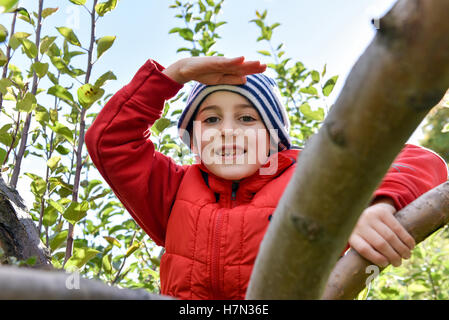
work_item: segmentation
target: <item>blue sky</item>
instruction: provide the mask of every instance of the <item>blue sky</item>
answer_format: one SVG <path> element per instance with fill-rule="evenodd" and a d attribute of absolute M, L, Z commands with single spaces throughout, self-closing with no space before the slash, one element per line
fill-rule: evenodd
<path fill-rule="evenodd" d="M 249 59 L 259 59 L 264 62 L 270 62 L 269 58 L 258 54 L 257 50 L 267 49 L 267 43 L 256 41 L 259 31 L 257 25 L 248 21 L 255 18 L 255 11 L 268 10 L 268 23 L 280 22 L 281 26 L 274 31 L 273 44 L 285 43 L 286 56 L 303 62 L 307 68 L 321 70 L 327 64 L 328 75 L 339 75 L 340 79 L 331 99 L 335 99 L 344 82 L 345 78 L 356 60 L 370 42 L 375 34 L 375 29 L 370 22 L 371 18 L 380 16 L 395 2 L 391 0 L 347 0 L 343 1 L 327 0 L 308 1 L 300 0 L 226 0 L 220 20 L 229 22 L 218 30 L 222 38 L 214 48 L 230 57 L 243 55 Z M 115 35 L 117 38 L 112 49 L 108 51 L 94 67 L 94 78 L 108 70 L 112 70 L 119 80 L 108 83 L 105 91 L 114 92 L 129 81 L 141 65 L 149 58 L 153 58 L 166 67 L 186 54 L 176 54 L 177 47 L 186 46 L 186 42 L 176 35 L 167 33 L 174 26 L 182 26 L 182 22 L 174 17 L 177 11 L 168 7 L 175 1 L 169 0 L 121 0 L 114 11 L 100 19 L 97 28 L 97 36 Z M 67 0 L 44 0 L 44 7 L 59 7 L 59 12 L 46 19 L 42 34 L 56 34 L 55 26 L 71 25 L 86 48 L 89 32 L 88 18 L 84 9 L 71 3 Z M 37 0 L 22 0 L 19 5 L 29 8 L 36 8 Z"/>

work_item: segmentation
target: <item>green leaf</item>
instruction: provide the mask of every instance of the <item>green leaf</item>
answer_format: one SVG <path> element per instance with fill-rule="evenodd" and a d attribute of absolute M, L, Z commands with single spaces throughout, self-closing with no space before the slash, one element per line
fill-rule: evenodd
<path fill-rule="evenodd" d="M 257 52 L 265 56 L 271 56 L 271 53 L 269 51 L 263 50 L 258 50 Z"/>
<path fill-rule="evenodd" d="M 320 80 L 320 75 L 318 71 L 314 70 L 311 73 L 311 75 L 313 82 L 319 82 Z"/>
<path fill-rule="evenodd" d="M 65 146 L 59 145 L 55 150 L 62 155 L 66 155 L 70 153 L 70 149 L 63 147 Z"/>
<path fill-rule="evenodd" d="M 70 2 L 76 5 L 84 5 L 86 2 L 86 0 L 69 0 Z"/>
<path fill-rule="evenodd" d="M 134 242 L 127 250 L 125 256 L 128 257 L 138 249 L 140 248 L 141 244 L 138 242 Z"/>
<path fill-rule="evenodd" d="M 97 255 L 100 251 L 86 247 L 78 248 L 75 247 L 74 250 L 73 255 L 68 259 L 66 265 L 65 263 L 65 268 L 66 270 L 70 270 L 76 267 L 76 268 L 81 269 L 86 263 Z"/>
<path fill-rule="evenodd" d="M 53 239 L 50 240 L 50 248 L 52 252 L 53 252 L 62 246 L 67 238 L 68 232 L 67 230 L 63 230 L 55 235 Z"/>
<path fill-rule="evenodd" d="M 70 75 L 72 72 L 64 61 L 64 60 L 59 57 L 55 56 L 51 56 L 50 59 L 50 60 L 52 63 L 61 73 L 68 74 Z M 51 47 L 51 48 L 54 47 L 54 43 Z"/>
<path fill-rule="evenodd" d="M 37 102 L 35 97 L 32 93 L 28 92 L 29 93 L 26 93 L 25 97 L 16 104 L 16 109 L 21 112 L 25 112 L 28 113 L 35 109 L 37 106 Z"/>
<path fill-rule="evenodd" d="M 323 70 L 321 74 L 321 75 L 323 78 L 326 73 L 327 69 L 327 64 L 325 64 L 323 68 Z"/>
<path fill-rule="evenodd" d="M 318 95 L 318 92 L 316 88 L 312 86 L 308 86 L 310 87 L 302 88 L 301 87 L 300 92 L 305 93 L 312 95 Z"/>
<path fill-rule="evenodd" d="M 76 46 L 81 46 L 81 44 L 72 29 L 67 27 L 57 27 L 58 32 L 70 43 Z"/>
<path fill-rule="evenodd" d="M 112 46 L 116 38 L 115 36 L 104 36 L 96 41 L 97 47 L 97 59 L 107 50 Z"/>
<path fill-rule="evenodd" d="M 45 193 L 47 185 L 46 181 L 42 178 L 38 176 L 35 176 L 32 183 L 30 184 L 31 188 L 31 192 L 35 195 L 39 197 L 42 197 Z"/>
<path fill-rule="evenodd" d="M 8 147 L 11 145 L 12 141 L 12 136 L 8 131 L 11 129 L 12 125 L 13 124 L 6 124 L 0 128 L 0 143 L 1 143 Z"/>
<path fill-rule="evenodd" d="M 22 45 L 22 47 L 26 55 L 31 59 L 33 59 L 37 57 L 38 50 L 37 49 L 36 45 L 31 41 L 25 38 L 21 38 L 20 41 Z"/>
<path fill-rule="evenodd" d="M 99 77 L 95 83 L 94 86 L 100 88 L 98 87 L 102 87 L 105 83 L 106 81 L 111 80 L 117 80 L 116 76 L 115 75 L 112 71 L 108 71 Z"/>
<path fill-rule="evenodd" d="M 161 118 L 157 120 L 154 125 L 159 133 L 161 132 L 169 126 L 171 122 L 169 119 L 165 118 Z"/>
<path fill-rule="evenodd" d="M 57 8 L 47 8 L 42 10 L 42 18 L 44 19 L 46 18 L 57 11 L 59 8 L 55 7 Z"/>
<path fill-rule="evenodd" d="M 74 102 L 74 100 L 72 94 L 65 88 L 59 85 L 55 85 L 55 86 L 49 88 L 47 92 L 48 94 L 53 95 L 63 100 L 70 102 Z"/>
<path fill-rule="evenodd" d="M 1 66 L 5 65 L 7 61 L 7 57 L 4 53 L 2 49 L 0 47 L 0 66 Z"/>
<path fill-rule="evenodd" d="M 322 108 L 317 109 L 319 110 L 313 111 L 312 112 L 311 106 L 307 103 L 305 103 L 299 107 L 299 110 L 303 115 L 311 120 L 322 121 L 324 118 L 324 112 Z"/>
<path fill-rule="evenodd" d="M 48 63 L 35 62 L 32 66 L 33 70 L 35 71 L 37 76 L 40 78 L 44 77 L 48 71 L 49 65 Z"/>
<path fill-rule="evenodd" d="M 178 27 L 174 27 L 176 28 L 172 28 L 169 32 L 169 34 L 176 33 L 180 31 L 182 29 Z"/>
<path fill-rule="evenodd" d="M 282 24 L 278 23 L 274 23 L 274 24 L 270 26 L 271 31 L 272 30 L 276 28 Z"/>
<path fill-rule="evenodd" d="M 51 199 L 48 199 L 48 202 L 50 205 L 51 206 L 60 213 L 64 213 L 65 209 L 64 206 L 57 202 Z"/>
<path fill-rule="evenodd" d="M 61 160 L 61 156 L 52 156 L 47 162 L 47 166 L 52 170 L 50 171 L 54 171 L 58 165 L 59 161 Z"/>
<path fill-rule="evenodd" d="M 33 25 L 34 27 L 34 22 L 26 8 L 22 7 L 21 7 L 16 10 L 16 11 L 18 14 L 18 18 L 27 22 Z"/>
<path fill-rule="evenodd" d="M 111 245 L 114 245 L 118 247 L 119 248 L 121 248 L 121 244 L 120 243 L 116 238 L 108 236 L 104 236 L 104 239 L 108 241 Z"/>
<path fill-rule="evenodd" d="M 0 165 L 3 164 L 4 161 L 6 157 L 7 151 L 1 148 L 0 149 Z"/>
<path fill-rule="evenodd" d="M 35 119 L 43 125 L 45 125 L 50 119 L 50 117 L 48 111 L 43 107 L 39 105 L 38 105 L 35 111 Z"/>
<path fill-rule="evenodd" d="M 40 53 L 42 54 L 46 53 L 55 40 L 57 38 L 55 37 L 51 37 L 47 36 L 43 38 L 40 44 Z"/>
<path fill-rule="evenodd" d="M 205 5 L 203 4 L 201 0 L 199 0 L 198 3 L 198 4 L 200 8 L 200 13 L 205 12 L 207 10 Z"/>
<path fill-rule="evenodd" d="M 54 126 L 49 125 L 49 126 L 54 132 L 63 137 L 73 144 L 73 136 L 72 132 L 69 128 L 58 122 L 56 122 Z"/>
<path fill-rule="evenodd" d="M 51 58 L 55 58 L 60 56 L 61 55 L 61 51 L 58 46 L 54 43 L 52 43 L 49 47 L 46 53 Z"/>
<path fill-rule="evenodd" d="M 69 223 L 74 224 L 75 224 L 86 216 L 89 208 L 89 203 L 86 201 L 81 202 L 83 203 L 79 203 L 75 201 L 74 201 L 70 203 L 70 204 L 65 210 L 63 214 L 63 216 Z"/>
<path fill-rule="evenodd" d="M 21 42 L 20 40 L 26 38 L 30 36 L 31 34 L 24 32 L 15 32 L 10 38 L 9 42 L 9 46 L 14 50 L 15 50 L 20 46 Z"/>
<path fill-rule="evenodd" d="M 0 0 L 0 13 L 7 12 L 11 9 L 17 4 L 18 0 Z"/>
<path fill-rule="evenodd" d="M 333 89 L 337 81 L 338 77 L 339 76 L 335 76 L 329 79 L 328 79 L 323 88 L 322 91 L 325 96 L 329 96 Z"/>
<path fill-rule="evenodd" d="M 1 79 L 0 80 L 0 93 L 4 95 L 6 95 L 7 91 L 7 88 L 11 86 L 12 84 L 12 83 L 9 79 L 5 78 Z"/>
<path fill-rule="evenodd" d="M 102 261 L 102 267 L 104 271 L 108 274 L 111 274 L 112 270 L 112 267 L 111 262 L 112 258 L 110 254 L 108 255 L 103 256 Z"/>
<path fill-rule="evenodd" d="M 0 43 L 4 42 L 6 39 L 8 35 L 8 31 L 4 26 L 0 24 Z"/>
<path fill-rule="evenodd" d="M 111 0 L 104 2 L 100 3 L 95 6 L 95 10 L 99 16 L 103 16 L 108 12 L 112 11 L 116 6 L 117 2 L 117 0 Z"/>
<path fill-rule="evenodd" d="M 78 100 L 81 105 L 86 109 L 90 107 L 93 103 L 102 97 L 105 91 L 101 88 L 99 88 L 90 84 L 85 84 L 79 88 L 77 92 L 78 94 Z"/>
<path fill-rule="evenodd" d="M 42 221 L 44 226 L 51 226 L 55 224 L 59 215 L 57 211 L 51 206 L 47 206 L 44 210 L 43 221 Z"/>
<path fill-rule="evenodd" d="M 103 183 L 99 180 L 93 179 L 91 180 L 89 180 L 86 187 L 85 186 L 86 190 L 85 191 L 87 196 L 89 196 L 91 191 L 97 186 L 102 184 Z"/>
<path fill-rule="evenodd" d="M 193 41 L 193 38 L 194 34 L 192 30 L 188 28 L 184 28 L 180 30 L 179 31 L 179 35 L 184 39 L 188 41 Z"/>

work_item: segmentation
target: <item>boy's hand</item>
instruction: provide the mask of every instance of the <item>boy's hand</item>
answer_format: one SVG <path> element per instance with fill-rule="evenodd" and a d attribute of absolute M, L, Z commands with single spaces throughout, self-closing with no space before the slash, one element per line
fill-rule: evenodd
<path fill-rule="evenodd" d="M 210 56 L 212 57 L 193 57 L 182 59 L 171 65 L 162 72 L 179 83 L 183 84 L 191 80 L 195 80 L 207 85 L 226 84 L 237 85 L 246 83 L 246 75 L 264 72 L 266 69 L 266 65 L 262 64 L 258 61 L 244 61 L 244 57 L 230 58 Z"/>
<path fill-rule="evenodd" d="M 384 198 L 376 202 L 363 211 L 350 237 L 349 242 L 350 246 L 366 259 L 380 266 L 385 267 L 390 263 L 396 267 L 401 265 L 402 258 L 407 259 L 411 257 L 411 251 L 415 245 L 414 239 L 397 220 L 394 216 L 396 210 L 392 200 L 388 198 Z"/>

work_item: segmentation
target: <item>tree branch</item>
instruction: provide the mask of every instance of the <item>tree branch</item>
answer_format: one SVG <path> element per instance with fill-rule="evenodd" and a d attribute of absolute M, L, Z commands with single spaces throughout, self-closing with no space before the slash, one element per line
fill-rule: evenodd
<path fill-rule="evenodd" d="M 30 299 L 47 300 L 88 300 L 93 299 L 97 300 L 120 299 L 157 300 L 168 300 L 173 298 L 167 296 L 151 294 L 144 290 L 121 289 L 117 287 L 111 287 L 97 280 L 89 280 L 82 278 L 76 273 L 71 274 L 58 271 L 48 271 L 2 266 L 0 270 L 0 299 L 15 299 L 26 300 Z"/>
<path fill-rule="evenodd" d="M 26 117 L 25 122 L 22 133 L 18 154 L 10 181 L 10 186 L 14 189 L 16 189 L 18 181 L 21 168 L 22 161 L 25 153 L 29 130 L 31 123 L 32 116 L 32 112 L 28 112 Z M 39 0 L 37 23 L 36 33 L 35 40 L 35 44 L 36 48 L 40 48 L 41 32 L 42 22 L 43 0 Z M 38 83 L 39 79 L 35 71 L 33 71 L 33 78 L 31 94 L 36 95 L 38 87 Z M 34 62 L 38 62 L 39 55 L 37 52 Z"/>
<path fill-rule="evenodd" d="M 32 257 L 36 257 L 36 262 L 35 266 L 41 268 L 51 267 L 50 254 L 48 250 L 41 241 L 36 227 L 31 217 L 28 213 L 22 199 L 16 191 L 9 188 L 0 176 L 0 245 L 8 256 L 13 256 L 20 260 L 26 260 Z"/>
<path fill-rule="evenodd" d="M 360 215 L 368 205 L 376 188 L 409 137 L 430 109 L 437 104 L 449 86 L 449 20 L 447 16 L 449 1 L 400 0 L 380 22 L 380 28 L 375 38 L 355 65 L 348 77 L 342 92 L 317 134 L 311 138 L 299 157 L 296 169 L 277 207 L 261 245 L 251 277 L 247 293 L 247 299 L 321 299 L 328 279 Z"/>
<path fill-rule="evenodd" d="M 397 219 L 414 238 L 417 244 L 429 236 L 438 229 L 449 223 L 449 181 L 429 191 L 395 214 Z M 365 287 L 366 281 L 370 274 L 366 272 L 368 266 L 373 264 L 358 254 L 355 250 L 351 249 L 346 255 L 339 260 L 331 274 L 324 292 L 322 299 L 354 299 L 361 290 Z M 379 267 L 380 271 L 384 268 Z"/>

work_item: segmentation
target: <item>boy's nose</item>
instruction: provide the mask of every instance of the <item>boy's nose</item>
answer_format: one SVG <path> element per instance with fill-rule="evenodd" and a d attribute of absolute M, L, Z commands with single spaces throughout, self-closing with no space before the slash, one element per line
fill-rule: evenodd
<path fill-rule="evenodd" d="M 237 137 L 243 133 L 243 131 L 241 128 L 227 127 L 223 127 L 221 130 L 221 136 L 224 137 Z"/>

